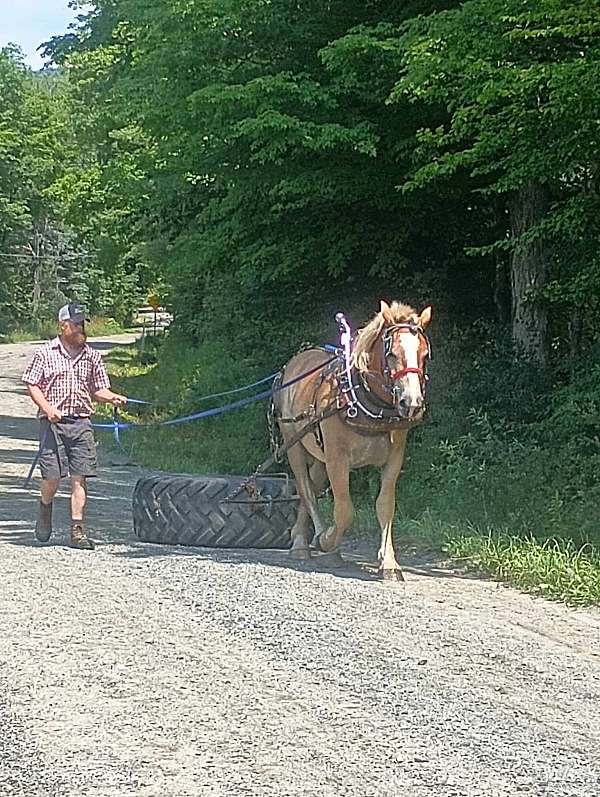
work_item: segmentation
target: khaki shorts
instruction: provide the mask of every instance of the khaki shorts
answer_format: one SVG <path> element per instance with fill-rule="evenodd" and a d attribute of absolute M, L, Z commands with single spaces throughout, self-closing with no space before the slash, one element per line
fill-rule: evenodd
<path fill-rule="evenodd" d="M 65 419 L 52 425 L 46 418 L 41 418 L 40 423 L 40 442 L 43 446 L 39 462 L 42 478 L 46 480 L 56 480 L 68 476 L 82 476 L 91 477 L 96 475 L 97 459 L 96 448 L 91 421 L 87 418 Z"/>

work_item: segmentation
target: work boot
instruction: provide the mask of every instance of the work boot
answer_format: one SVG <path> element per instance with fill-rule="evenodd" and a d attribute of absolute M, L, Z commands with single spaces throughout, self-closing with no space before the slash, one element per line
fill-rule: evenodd
<path fill-rule="evenodd" d="M 52 533 L 52 502 L 49 504 L 44 504 L 41 500 L 39 501 L 38 516 L 35 527 L 35 537 L 40 542 L 48 542 L 49 539 Z"/>
<path fill-rule="evenodd" d="M 78 521 L 71 524 L 70 537 L 70 546 L 74 548 L 85 550 L 94 550 L 94 543 L 87 535 L 82 523 Z"/>

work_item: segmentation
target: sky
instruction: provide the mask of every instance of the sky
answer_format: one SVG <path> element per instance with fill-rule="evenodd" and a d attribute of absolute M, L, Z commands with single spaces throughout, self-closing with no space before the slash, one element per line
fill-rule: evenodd
<path fill-rule="evenodd" d="M 38 46 L 52 37 L 67 32 L 69 23 L 75 20 L 77 14 L 81 12 L 68 8 L 68 0 L 0 0 L 0 48 L 10 42 L 20 45 L 25 54 L 26 63 L 34 69 L 40 69 L 44 63 L 39 52 L 35 52 Z"/>

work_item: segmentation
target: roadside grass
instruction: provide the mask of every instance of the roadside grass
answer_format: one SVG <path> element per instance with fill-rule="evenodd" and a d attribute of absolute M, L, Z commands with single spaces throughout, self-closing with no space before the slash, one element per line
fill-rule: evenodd
<path fill-rule="evenodd" d="M 473 529 L 470 534 L 447 537 L 446 549 L 453 558 L 485 570 L 501 580 L 533 593 L 549 598 L 563 601 L 571 605 L 591 605 L 600 603 L 600 550 L 590 544 L 579 547 L 571 540 L 557 539 L 538 540 L 533 537 L 521 538 L 505 532 L 484 532 Z"/>
<path fill-rule="evenodd" d="M 41 322 L 36 322 L 26 326 L 20 326 L 0 336 L 0 344 L 27 342 L 41 340 L 50 340 L 58 334 L 58 322 L 49 320 Z M 121 334 L 124 330 L 114 319 L 103 317 L 93 317 L 86 325 L 86 332 L 89 337 L 101 337 L 107 335 Z"/>
<path fill-rule="evenodd" d="M 265 374 L 254 375 L 228 359 L 227 351 L 210 351 L 210 346 L 197 350 L 191 347 L 173 346 L 168 355 L 157 362 L 156 351 L 161 342 L 146 338 L 145 351 L 141 354 L 139 344 L 114 349 L 106 358 L 114 388 L 131 397 L 152 402 L 151 406 L 128 405 L 120 414 L 123 421 L 137 423 L 148 428 L 122 431 L 122 445 L 130 457 L 150 468 L 175 472 L 249 474 L 270 454 L 266 416 L 268 402 L 264 400 L 232 412 L 181 425 L 159 427 L 157 422 L 220 406 L 250 395 L 253 391 L 203 401 L 203 396 L 233 389 L 256 380 Z M 112 417 L 112 408 L 100 405 L 98 413 L 106 419 Z M 110 432 L 101 436 L 105 443 L 111 441 Z"/>
<path fill-rule="evenodd" d="M 89 337 L 99 337 L 120 334 L 127 330 L 118 323 L 115 319 L 107 317 L 98 317 L 94 316 L 86 325 L 86 332 Z"/>
<path fill-rule="evenodd" d="M 558 464 L 554 444 L 535 446 L 521 437 L 475 413 L 459 421 L 455 403 L 442 397 L 429 422 L 411 435 L 405 471 L 400 479 L 394 532 L 401 551 L 430 552 L 439 557 L 448 557 L 471 571 L 485 574 L 534 594 L 580 606 L 600 603 L 600 523 L 597 510 L 596 449 L 591 448 L 585 461 L 589 474 L 566 440 Z M 244 385 L 264 376 L 250 361 L 237 360 L 226 345 L 214 341 L 197 347 L 167 338 L 161 351 L 161 341 L 147 340 L 143 354 L 137 344 L 116 349 L 107 358 L 115 388 L 133 397 L 156 402 L 151 408 L 131 405 L 121 413 L 124 420 L 146 424 L 222 405 L 245 394 L 202 401 L 204 396 Z M 157 427 L 122 432 L 123 445 L 130 458 L 149 468 L 173 472 L 249 474 L 270 454 L 265 400 L 233 412 L 179 426 Z M 350 539 L 368 541 L 376 553 L 380 540 L 374 505 L 379 478 L 377 469 L 366 468 L 352 473 L 352 494 L 356 512 Z M 327 494 L 321 501 L 325 515 L 331 518 L 331 499 Z M 109 433 L 102 436 L 107 446 L 113 443 Z M 111 408 L 103 408 L 104 417 L 110 417 Z M 558 427 L 552 422 L 553 442 Z M 576 438 L 577 453 L 582 443 Z"/>
<path fill-rule="evenodd" d="M 7 332 L 0 337 L 0 343 L 17 343 L 50 339 L 57 334 L 57 322 L 48 321 L 35 323 L 25 326 L 20 326 Z"/>

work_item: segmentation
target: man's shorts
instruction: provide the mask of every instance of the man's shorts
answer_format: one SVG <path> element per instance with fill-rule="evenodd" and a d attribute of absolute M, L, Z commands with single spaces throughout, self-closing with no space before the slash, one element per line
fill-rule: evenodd
<path fill-rule="evenodd" d="M 55 480 L 68 476 L 95 476 L 97 463 L 96 446 L 91 422 L 89 418 L 62 419 L 60 422 L 52 424 L 45 418 L 40 418 L 40 442 L 43 446 L 39 462 L 42 478 L 49 480 Z"/>

